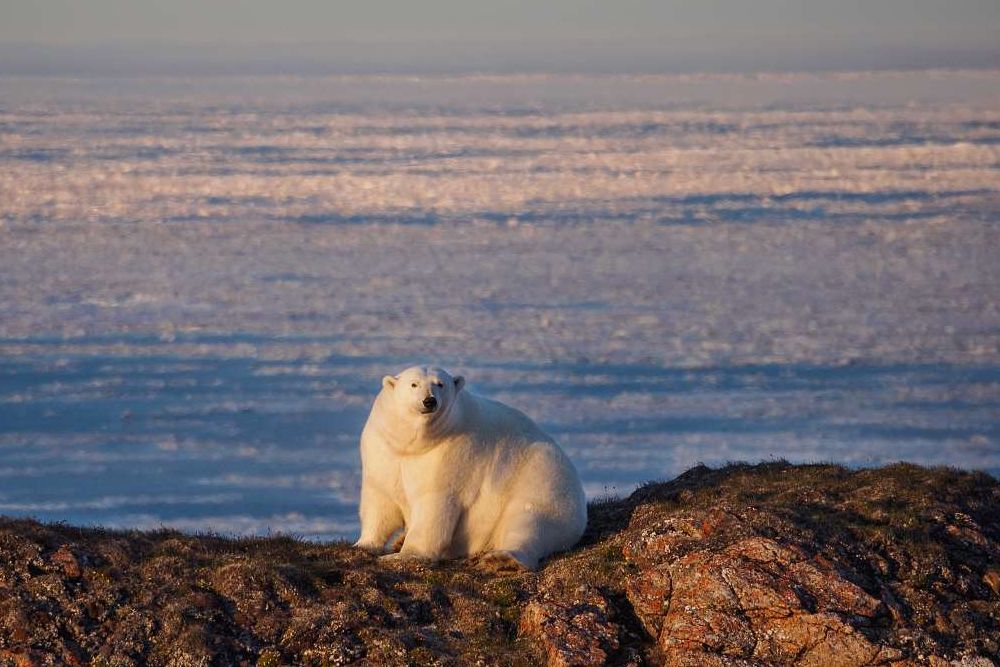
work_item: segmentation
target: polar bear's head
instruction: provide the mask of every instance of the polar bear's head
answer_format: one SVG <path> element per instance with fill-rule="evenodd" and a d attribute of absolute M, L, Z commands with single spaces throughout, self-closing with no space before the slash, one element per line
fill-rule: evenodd
<path fill-rule="evenodd" d="M 397 413 L 413 418 L 430 420 L 436 416 L 448 413 L 458 394 L 464 386 L 464 378 L 460 376 L 452 377 L 446 370 L 436 367 L 415 366 L 407 369 L 395 376 L 384 376 L 382 394 L 389 396 Z"/>

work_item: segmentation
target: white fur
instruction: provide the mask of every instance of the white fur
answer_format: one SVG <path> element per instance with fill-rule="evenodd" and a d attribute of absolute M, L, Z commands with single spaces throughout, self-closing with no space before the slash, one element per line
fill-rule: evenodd
<path fill-rule="evenodd" d="M 386 376 L 361 436 L 362 482 L 359 547 L 384 553 L 390 540 L 402 531 L 406 534 L 398 556 L 435 560 L 492 552 L 493 558 L 512 559 L 532 570 L 541 558 L 573 545 L 583 533 L 587 520 L 585 496 L 576 470 L 559 446 L 524 414 L 506 405 L 465 391 L 463 378 L 451 376 L 441 368 L 412 367 L 395 376 Z M 423 400 L 432 395 L 439 402 L 436 411 L 428 413 Z"/>

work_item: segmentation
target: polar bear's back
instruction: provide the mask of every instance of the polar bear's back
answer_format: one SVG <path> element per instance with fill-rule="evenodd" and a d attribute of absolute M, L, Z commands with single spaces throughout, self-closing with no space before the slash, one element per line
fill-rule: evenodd
<path fill-rule="evenodd" d="M 554 444 L 554 440 L 537 426 L 534 421 L 520 411 L 501 402 L 469 392 L 463 392 L 462 398 L 465 427 L 480 437 L 488 440 L 492 438 L 508 438 L 516 441 L 521 440 L 525 445 L 535 442 L 548 442 Z"/>

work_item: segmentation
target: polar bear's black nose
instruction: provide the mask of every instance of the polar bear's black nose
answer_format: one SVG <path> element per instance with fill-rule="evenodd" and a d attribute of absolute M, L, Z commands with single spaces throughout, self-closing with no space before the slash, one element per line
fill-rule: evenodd
<path fill-rule="evenodd" d="M 423 400 L 423 404 L 425 408 L 433 410 L 437 405 L 437 399 L 433 396 L 428 396 Z"/>

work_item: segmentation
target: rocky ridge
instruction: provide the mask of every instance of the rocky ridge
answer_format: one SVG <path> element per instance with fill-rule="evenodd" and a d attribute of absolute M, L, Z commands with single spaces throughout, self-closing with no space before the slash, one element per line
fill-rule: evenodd
<path fill-rule="evenodd" d="M 710 469 L 698 466 L 670 482 L 645 485 L 626 499 L 593 503 L 589 530 L 578 548 L 550 559 L 537 573 L 495 572 L 485 562 L 385 563 L 346 545 L 305 543 L 291 538 L 229 539 L 172 532 L 115 532 L 0 518 L 0 666 L 81 665 L 133 667 L 141 665 L 537 665 L 915 665 L 983 667 L 1000 663 L 1000 483 L 984 474 L 902 464 L 859 472 L 832 465 L 795 466 L 781 462 Z"/>

